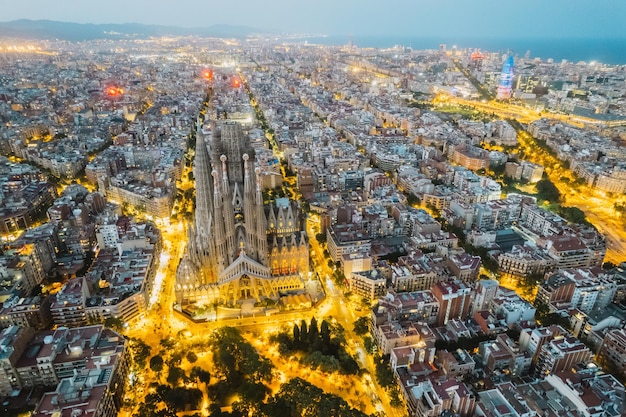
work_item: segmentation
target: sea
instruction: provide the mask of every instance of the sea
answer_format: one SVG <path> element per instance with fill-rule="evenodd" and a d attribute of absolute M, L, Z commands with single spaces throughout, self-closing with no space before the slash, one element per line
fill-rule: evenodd
<path fill-rule="evenodd" d="M 395 46 L 410 47 L 415 50 L 432 49 L 438 49 L 441 44 L 445 44 L 447 49 L 451 49 L 455 46 L 460 49 L 469 48 L 474 48 L 482 51 L 507 53 L 519 56 L 524 56 L 528 54 L 531 58 L 552 59 L 557 62 L 564 60 L 572 62 L 595 62 L 612 65 L 626 65 L 626 38 L 612 39 L 585 38 L 577 39 L 569 38 L 565 39 L 549 38 L 545 39 L 535 38 L 436 38 L 377 36 L 336 36 L 331 36 L 303 38 L 299 40 L 314 44 L 333 45 L 346 45 L 351 41 L 353 45 L 360 47 L 383 48 L 391 48 Z"/>

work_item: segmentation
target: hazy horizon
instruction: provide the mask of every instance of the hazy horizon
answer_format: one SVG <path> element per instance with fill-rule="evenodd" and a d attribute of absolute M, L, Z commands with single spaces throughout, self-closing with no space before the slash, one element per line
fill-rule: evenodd
<path fill-rule="evenodd" d="M 380 5 L 370 0 L 347 0 L 339 1 L 323 0 L 298 4 L 285 0 L 268 0 L 264 1 L 240 0 L 235 7 L 224 3 L 209 4 L 199 0 L 180 0 L 176 2 L 139 0 L 128 1 L 110 0 L 105 7 L 94 7 L 92 3 L 76 0 L 51 3 L 47 0 L 32 0 L 27 2 L 13 2 L 3 7 L 2 21 L 6 22 L 20 19 L 47 20 L 76 23 L 113 24 L 133 23 L 191 28 L 199 28 L 223 24 L 290 33 L 313 33 L 330 35 L 379 36 L 482 39 L 489 38 L 549 38 L 553 39 L 596 38 L 626 38 L 626 34 L 622 29 L 623 19 L 626 14 L 626 3 L 612 0 L 598 0 L 592 5 L 582 0 L 553 0 L 549 2 L 538 0 L 527 0 L 523 5 L 493 0 L 476 0 L 469 2 L 454 0 L 425 1 L 403 0 L 392 0 Z"/>

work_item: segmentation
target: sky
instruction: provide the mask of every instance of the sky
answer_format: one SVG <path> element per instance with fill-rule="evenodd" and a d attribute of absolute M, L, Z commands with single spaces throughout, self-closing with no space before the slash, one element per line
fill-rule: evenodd
<path fill-rule="evenodd" d="M 625 38 L 626 1 L 622 0 L 497 0 L 307 0 L 238 0 L 234 2 L 226 0 L 107 0 L 96 2 L 84 0 L 3 0 L 1 21 L 24 19 L 44 19 L 83 23 L 139 23 L 191 27 L 205 27 L 217 24 L 238 25 L 291 33 L 313 33 L 331 35 L 427 37 L 508 38 Z"/>

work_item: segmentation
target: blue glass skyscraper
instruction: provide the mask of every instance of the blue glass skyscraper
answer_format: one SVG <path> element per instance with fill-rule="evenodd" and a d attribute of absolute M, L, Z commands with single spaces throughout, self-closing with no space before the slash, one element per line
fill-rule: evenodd
<path fill-rule="evenodd" d="M 509 55 L 504 61 L 497 89 L 497 94 L 496 98 L 500 100 L 508 99 L 511 97 L 513 76 L 514 60 L 513 56 Z"/>

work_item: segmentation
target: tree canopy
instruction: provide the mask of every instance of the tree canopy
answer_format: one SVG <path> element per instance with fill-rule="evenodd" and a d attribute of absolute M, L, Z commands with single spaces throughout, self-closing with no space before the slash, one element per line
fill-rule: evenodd
<path fill-rule="evenodd" d="M 130 342 L 129 345 L 132 356 L 135 363 L 139 368 L 145 368 L 147 359 L 151 353 L 151 347 L 141 340 L 136 338 L 130 338 Z"/>
<path fill-rule="evenodd" d="M 238 388 L 244 380 L 248 379 L 253 382 L 270 382 L 272 378 L 272 369 L 271 362 L 267 359 L 259 355 L 252 345 L 245 341 L 241 334 L 237 329 L 230 327 L 222 327 L 213 332 L 210 338 L 210 344 L 213 349 L 214 355 L 214 365 L 220 376 Z"/>
<path fill-rule="evenodd" d="M 548 179 L 543 179 L 536 183 L 536 188 L 538 192 L 537 197 L 542 200 L 546 200 L 552 203 L 558 203 L 561 199 L 561 195 L 559 191 L 555 185 Z"/>
<path fill-rule="evenodd" d="M 162 371 L 164 363 L 164 362 L 163 358 L 159 355 L 154 355 L 150 360 L 150 369 L 157 373 Z"/>
<path fill-rule="evenodd" d="M 345 341 L 342 332 L 338 325 L 334 327 L 324 320 L 318 325 L 317 320 L 313 317 L 309 325 L 303 319 L 299 326 L 295 323 L 292 332 L 282 332 L 271 339 L 279 344 L 279 350 L 283 353 L 298 351 L 306 353 L 300 361 L 314 369 L 319 368 L 326 372 L 334 372 L 338 371 L 345 374 L 356 374 L 359 370 L 359 365 L 346 351 L 344 345 Z"/>
<path fill-rule="evenodd" d="M 369 333 L 369 318 L 366 316 L 362 316 L 357 319 L 354 323 L 354 331 L 357 335 L 362 336 L 363 336 Z"/>
<path fill-rule="evenodd" d="M 300 378 L 296 378 L 282 385 L 278 393 L 270 399 L 266 405 L 262 406 L 262 415 L 265 417 L 314 417 L 323 416 L 346 417 L 367 417 L 367 415 L 358 410 L 351 408 L 347 402 L 338 396 L 326 393 L 321 389 Z"/>

